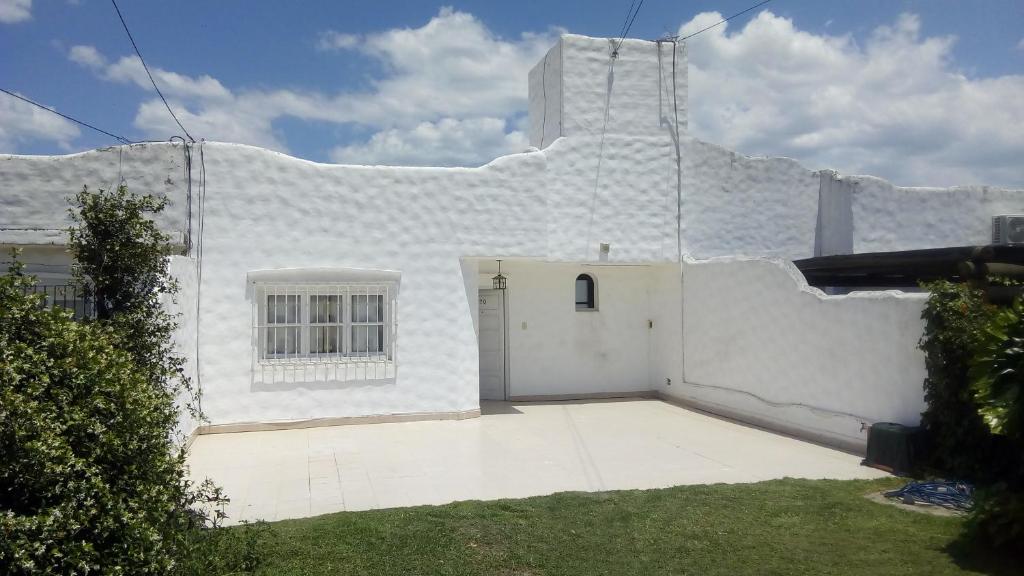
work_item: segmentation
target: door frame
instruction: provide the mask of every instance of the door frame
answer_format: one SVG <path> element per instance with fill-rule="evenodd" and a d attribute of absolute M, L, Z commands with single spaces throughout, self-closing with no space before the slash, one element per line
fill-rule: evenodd
<path fill-rule="evenodd" d="M 501 293 L 501 306 L 502 328 L 500 332 L 501 336 L 502 363 L 503 397 L 500 401 L 508 401 L 510 396 L 509 335 L 508 314 L 509 306 L 508 289 L 501 290 L 492 288 L 478 288 L 478 299 L 483 292 Z M 478 330 L 477 339 L 478 355 L 479 357 L 480 337 L 480 331 Z M 479 394 L 479 362 L 478 360 L 478 396 Z M 477 313 L 479 317 L 479 309 Z"/>

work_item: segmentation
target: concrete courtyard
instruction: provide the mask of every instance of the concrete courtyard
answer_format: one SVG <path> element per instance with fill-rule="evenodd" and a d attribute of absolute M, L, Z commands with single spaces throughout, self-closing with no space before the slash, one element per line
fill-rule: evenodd
<path fill-rule="evenodd" d="M 298 518 L 334 512 L 446 503 L 461 500 L 516 498 L 566 491 L 593 491 L 655 488 L 686 484 L 741 483 L 788 477 L 845 479 L 882 477 L 885 473 L 859 465 L 857 456 L 727 421 L 657 400 L 635 400 L 533 403 L 485 403 L 479 419 L 338 426 L 279 431 L 203 435 L 194 440 L 189 461 L 193 479 L 211 478 L 224 488 L 231 501 L 227 508 L 229 522 Z"/>

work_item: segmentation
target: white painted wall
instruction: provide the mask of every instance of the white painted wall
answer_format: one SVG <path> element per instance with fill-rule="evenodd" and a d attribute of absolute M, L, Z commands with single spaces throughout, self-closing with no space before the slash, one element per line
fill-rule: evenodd
<path fill-rule="evenodd" d="M 6 272 L 13 262 L 11 254 L 11 249 L 16 249 L 20 252 L 17 257 L 19 262 L 24 265 L 24 273 L 36 276 L 42 285 L 56 285 L 67 284 L 71 278 L 71 266 L 74 261 L 64 245 L 54 244 L 21 245 L 11 244 L 0 244 L 0 271 Z"/>
<path fill-rule="evenodd" d="M 897 187 L 883 180 L 868 176 L 854 176 L 841 179 L 850 185 L 852 197 L 853 231 L 853 248 L 855 253 L 968 245 L 983 245 L 991 242 L 991 217 L 1001 214 L 1024 214 L 1024 190 L 1011 190 L 982 186 L 970 186 L 947 188 L 917 188 Z"/>
<path fill-rule="evenodd" d="M 605 39 L 565 34 L 529 75 L 530 101 L 530 144 L 542 149 L 559 136 L 599 136 L 603 134 L 634 136 L 664 136 L 675 130 L 677 119 L 680 133 L 685 135 L 687 127 L 687 73 L 685 44 L 661 43 L 627 39 L 619 45 L 618 39 Z M 617 46 L 619 55 L 613 59 L 612 54 Z"/>
<path fill-rule="evenodd" d="M 510 364 L 509 389 L 511 397 L 525 396 L 612 393 L 648 390 L 649 342 L 649 290 L 651 266 L 620 266 L 512 261 L 502 263 L 502 270 L 508 277 L 508 351 Z M 575 281 L 578 275 L 586 273 L 596 281 L 597 310 L 577 311 L 575 305 Z"/>
<path fill-rule="evenodd" d="M 787 158 L 751 158 L 693 138 L 684 138 L 683 143 L 682 227 L 684 251 L 699 259 L 729 255 L 768 256 L 795 259 L 814 256 L 820 175 L 804 168 L 795 161 Z"/>
<path fill-rule="evenodd" d="M 528 74 L 528 85 L 529 101 L 528 108 L 530 145 L 542 149 L 549 145 L 562 135 L 562 41 L 560 40 L 546 53 L 544 58 Z"/>
<path fill-rule="evenodd" d="M 182 243 L 187 226 L 186 185 L 184 167 L 184 146 L 180 144 L 142 144 L 112 147 L 63 156 L 32 156 L 0 155 L 0 244 L 64 244 L 66 239 L 64 231 L 71 223 L 68 213 L 69 199 L 86 185 L 92 190 L 116 188 L 123 178 L 131 191 L 166 196 L 172 203 L 158 219 L 161 229 L 170 234 L 175 242 Z"/>
<path fill-rule="evenodd" d="M 703 261 L 687 260 L 684 265 L 684 331 L 685 384 L 660 387 L 661 391 L 719 412 L 859 450 L 863 448 L 867 433 L 861 431 L 861 424 L 882 421 L 916 424 L 924 407 L 922 385 L 925 375 L 923 355 L 916 347 L 924 327 L 920 315 L 927 295 L 892 292 L 854 293 L 842 296 L 828 296 L 806 285 L 796 268 L 782 261 L 728 258 Z"/>
<path fill-rule="evenodd" d="M 171 256 L 168 262 L 168 274 L 177 280 L 180 289 L 173 298 L 165 297 L 163 303 L 168 312 L 176 316 L 177 328 L 173 335 L 175 352 L 185 360 L 184 370 L 185 376 L 191 380 L 193 386 L 199 387 L 200 383 L 197 372 L 197 355 L 198 318 L 196 312 L 197 284 L 197 274 L 196 259 L 185 256 Z M 179 421 L 178 430 L 183 439 L 187 439 L 200 424 L 185 408 L 186 397 L 183 393 L 177 400 L 179 408 Z"/>
<path fill-rule="evenodd" d="M 674 263 L 652 267 L 649 290 L 649 315 L 654 324 L 650 334 L 650 344 L 649 389 L 662 391 L 669 387 L 681 385 L 683 379 L 683 366 L 682 327 L 684 320 L 682 313 L 683 301 L 682 282 L 680 265 Z"/>
<path fill-rule="evenodd" d="M 531 139 L 542 134 L 544 150 L 499 158 L 480 168 L 414 168 L 323 165 L 240 144 L 203 143 L 207 175 L 199 337 L 204 407 L 213 424 L 386 414 L 464 411 L 478 407 L 476 295 L 480 262 L 500 257 L 509 262 L 511 319 L 510 358 L 514 394 L 598 392 L 651 387 L 681 394 L 683 375 L 693 383 L 739 387 L 777 401 L 836 404 L 873 418 L 909 420 L 920 402 L 920 357 L 915 348 L 920 298 L 894 296 L 826 298 L 803 287 L 773 264 L 687 264 L 686 299 L 680 293 L 677 263 L 677 203 L 681 203 L 682 250 L 696 257 L 737 255 L 799 258 L 813 255 L 832 225 L 846 216 L 821 219 L 819 205 L 823 176 L 787 159 L 748 158 L 685 135 L 685 49 L 678 47 L 674 110 L 670 45 L 627 40 L 611 68 L 609 40 L 565 36 L 549 55 L 548 67 L 531 75 Z M 255 387 L 252 375 L 251 302 L 246 299 L 246 275 L 257 269 L 320 268 L 392 269 L 400 272 L 398 376 L 384 383 L 310 381 Z M 0 156 L 0 244 L 62 243 L 58 230 L 67 225 L 65 198 L 83 186 L 112 188 L 124 177 L 131 190 L 171 195 L 168 228 L 185 229 L 182 145 L 145 144 L 57 157 Z M 1019 210 L 1020 191 L 895 189 L 877 180 L 851 177 L 848 230 L 855 250 L 879 250 L 985 241 L 991 214 Z M 859 437 L 847 420 L 805 414 L 799 409 L 760 410 L 737 396 L 693 388 L 689 396 L 849 440 Z M 586 319 L 572 307 L 572 273 L 583 263 L 646 263 L 650 268 L 597 268 L 601 311 Z M 877 356 L 887 368 L 843 362 Z M 684 351 L 678 317 L 683 315 L 687 337 Z M 558 341 L 564 348 L 541 345 L 545 339 Z M 607 257 L 598 251 L 601 243 L 611 244 Z M 680 114 L 678 143 L 674 113 Z"/>

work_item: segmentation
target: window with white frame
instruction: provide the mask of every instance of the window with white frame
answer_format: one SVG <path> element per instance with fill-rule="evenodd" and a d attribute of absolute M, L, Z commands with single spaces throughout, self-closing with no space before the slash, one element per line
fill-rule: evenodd
<path fill-rule="evenodd" d="M 257 358 L 262 363 L 289 362 L 343 362 L 353 360 L 387 361 L 393 359 L 395 334 L 394 318 L 396 289 L 392 283 L 372 283 L 285 284 L 256 282 L 254 286 L 254 345 Z"/>

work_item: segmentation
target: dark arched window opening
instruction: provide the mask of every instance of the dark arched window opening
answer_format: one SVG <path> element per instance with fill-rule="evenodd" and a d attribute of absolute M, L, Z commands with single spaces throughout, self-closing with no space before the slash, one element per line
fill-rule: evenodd
<path fill-rule="evenodd" d="M 591 310 L 596 309 L 596 303 L 595 284 L 593 278 L 587 274 L 581 274 L 576 278 L 575 287 L 576 310 Z"/>

